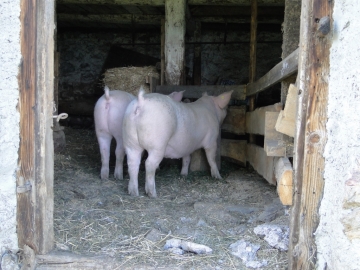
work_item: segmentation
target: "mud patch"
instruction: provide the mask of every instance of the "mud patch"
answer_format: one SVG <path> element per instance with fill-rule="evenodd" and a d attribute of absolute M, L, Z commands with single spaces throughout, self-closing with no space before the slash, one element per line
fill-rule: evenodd
<path fill-rule="evenodd" d="M 157 199 L 149 198 L 144 193 L 144 169 L 140 169 L 139 182 L 140 197 L 132 197 L 127 194 L 128 177 L 126 167 L 123 181 L 114 180 L 112 175 L 109 180 L 102 181 L 99 177 L 101 163 L 96 137 L 93 130 L 88 130 L 65 128 L 67 147 L 63 152 L 55 155 L 55 181 L 54 186 L 55 200 L 54 226 L 57 249 L 68 250 L 78 254 L 103 255 L 117 260 L 121 269 L 247 269 L 242 260 L 234 256 L 229 249 L 230 245 L 242 239 L 261 246 L 256 255 L 261 261 L 266 260 L 268 265 L 261 269 L 287 269 L 287 253 L 271 247 L 267 242 L 256 235 L 253 230 L 258 225 L 266 222 L 282 225 L 288 225 L 288 218 L 285 214 L 286 210 L 279 202 L 275 187 L 270 185 L 255 172 L 223 160 L 220 172 L 224 180 L 211 179 L 209 172 L 191 172 L 188 177 L 180 177 L 180 162 L 161 167 L 156 176 Z M 171 238 L 175 238 L 207 246 L 212 249 L 212 254 L 195 254 L 188 251 L 182 255 L 172 253 L 163 249 L 165 242 Z M 113 175 L 115 158 L 112 153 L 110 171 Z"/>

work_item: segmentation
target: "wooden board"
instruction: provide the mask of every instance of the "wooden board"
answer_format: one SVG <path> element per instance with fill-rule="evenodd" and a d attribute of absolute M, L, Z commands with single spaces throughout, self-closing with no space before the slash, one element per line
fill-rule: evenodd
<path fill-rule="evenodd" d="M 282 157 L 286 155 L 286 149 L 285 144 L 282 139 L 283 139 L 283 135 L 275 130 L 275 125 L 279 115 L 279 112 L 266 112 L 265 115 L 265 122 L 264 143 L 264 148 L 268 156 L 273 156 Z"/>
<path fill-rule="evenodd" d="M 181 85 L 166 85 L 162 86 L 156 86 L 156 92 L 164 94 L 169 94 L 175 91 L 181 91 L 185 90 L 184 95 L 185 98 L 200 98 L 205 92 L 209 95 L 216 96 L 221 94 L 225 92 L 233 90 L 232 99 L 239 100 L 245 100 L 246 96 L 245 95 L 245 85 L 203 85 L 199 86 Z"/>
<path fill-rule="evenodd" d="M 314 233 L 317 229 L 319 222 L 319 210 L 324 188 L 324 159 L 323 154 L 326 138 L 327 107 L 329 66 L 330 62 L 329 57 L 331 44 L 333 40 L 332 31 L 326 37 L 320 37 L 316 31 L 318 24 L 314 18 L 322 18 L 329 15 L 330 29 L 333 29 L 332 18 L 334 1 L 302 1 L 300 40 L 298 87 L 302 91 L 298 96 L 297 116 L 295 137 L 294 178 L 294 194 L 291 212 L 289 244 L 289 262 L 288 269 L 316 269 L 316 255 L 317 251 Z"/>
<path fill-rule="evenodd" d="M 277 191 L 280 199 L 283 205 L 292 205 L 293 187 L 293 173 L 292 166 L 288 158 L 283 157 L 276 160 L 275 165 L 275 175 L 277 183 Z"/>
<path fill-rule="evenodd" d="M 245 119 L 246 111 L 246 106 L 230 106 L 227 110 L 227 114 L 221 127 L 222 130 L 236 134 L 241 135 L 245 134 L 245 123 L 246 117 Z"/>
<path fill-rule="evenodd" d="M 246 163 L 246 157 L 247 141 L 245 140 L 238 140 L 222 139 L 221 142 L 221 156 L 228 157 L 241 163 L 245 165 Z"/>
<path fill-rule="evenodd" d="M 262 147 L 252 144 L 247 144 L 247 149 L 246 154 L 247 160 L 253 168 L 271 184 L 276 186 L 276 179 L 274 173 L 274 157 L 269 157 L 267 156 L 265 151 Z"/>
<path fill-rule="evenodd" d="M 294 137 L 295 133 L 296 113 L 297 99 L 298 91 L 297 87 L 293 84 L 290 84 L 287 96 L 286 101 L 285 107 L 283 111 L 281 111 L 276 123 L 275 128 L 277 131 L 287 135 L 291 137 Z"/>
<path fill-rule="evenodd" d="M 253 134 L 264 135 L 265 133 L 265 113 L 268 112 L 280 112 L 282 108 L 282 104 L 281 103 L 277 103 L 272 105 L 261 107 L 252 112 L 250 112 L 246 113 L 246 133 Z"/>
<path fill-rule="evenodd" d="M 54 1 L 33 1 L 21 0 L 21 15 L 20 19 L 22 26 L 21 37 L 21 48 L 23 59 L 20 68 L 19 82 L 20 88 L 19 110 L 20 114 L 20 129 L 19 170 L 17 183 L 18 191 L 24 191 L 23 185 L 27 183 L 31 184 L 31 189 L 22 193 L 17 193 L 17 230 L 19 247 L 23 248 L 25 244 L 29 246 L 38 254 L 46 253 L 53 248 L 54 243 L 53 220 L 53 207 L 54 203 L 53 184 L 53 171 L 54 159 L 52 122 L 54 93 L 54 26 L 54 5 Z M 43 27 L 46 25 L 51 27 Z"/>
<path fill-rule="evenodd" d="M 279 63 L 266 74 L 254 83 L 250 83 L 247 85 L 246 96 L 250 96 L 263 91 L 284 79 L 297 72 L 298 64 L 298 49 L 297 49 L 282 61 Z"/>

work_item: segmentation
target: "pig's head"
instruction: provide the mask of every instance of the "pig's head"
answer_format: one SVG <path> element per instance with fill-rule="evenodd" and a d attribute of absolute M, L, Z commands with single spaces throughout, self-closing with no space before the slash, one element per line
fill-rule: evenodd
<path fill-rule="evenodd" d="M 227 108 L 228 104 L 230 101 L 233 90 L 226 92 L 221 94 L 217 96 L 216 97 L 212 96 L 211 97 L 215 105 L 216 111 L 220 124 L 222 124 L 223 121 L 226 116 L 227 112 Z"/>

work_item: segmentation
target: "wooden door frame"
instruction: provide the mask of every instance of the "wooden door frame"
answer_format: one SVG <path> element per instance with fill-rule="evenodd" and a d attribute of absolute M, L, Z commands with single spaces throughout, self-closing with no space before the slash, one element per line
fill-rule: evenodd
<path fill-rule="evenodd" d="M 21 33 L 20 37 L 22 60 L 19 69 L 19 86 L 20 90 L 19 101 L 20 125 L 20 141 L 17 180 L 17 231 L 19 248 L 23 249 L 25 245 L 29 247 L 37 254 L 45 254 L 54 248 L 53 210 L 54 200 L 53 185 L 54 157 L 52 128 L 54 64 L 54 16 L 55 10 L 54 6 L 55 0 L 20 0 L 21 13 L 20 17 L 21 25 Z"/>
<path fill-rule="evenodd" d="M 316 255 L 317 251 L 314 234 L 320 222 L 319 209 L 323 194 L 324 184 L 323 176 L 325 165 L 323 154 L 327 138 L 326 130 L 328 99 L 328 79 L 330 67 L 330 48 L 332 40 L 332 24 L 333 1 L 323 0 L 303 0 L 301 10 L 300 39 L 297 86 L 299 90 L 298 97 L 296 131 L 295 135 L 294 164 L 293 205 L 291 211 L 289 253 L 289 269 L 314 269 L 316 265 Z"/>

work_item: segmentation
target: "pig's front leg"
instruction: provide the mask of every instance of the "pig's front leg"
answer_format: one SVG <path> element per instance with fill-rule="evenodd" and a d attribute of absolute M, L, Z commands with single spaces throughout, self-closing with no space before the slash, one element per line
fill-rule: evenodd
<path fill-rule="evenodd" d="M 109 177 L 109 166 L 110 150 L 110 146 L 112 138 L 112 136 L 108 134 L 102 134 L 98 137 L 99 149 L 100 147 L 101 160 L 102 164 L 100 176 L 102 180 L 108 179 Z"/>
<path fill-rule="evenodd" d="M 115 179 L 122 180 L 123 180 L 123 163 L 125 154 L 125 150 L 123 145 L 122 138 L 118 138 L 120 139 L 116 139 L 117 143 L 116 150 L 115 149 L 116 158 L 116 162 L 114 175 Z"/>
<path fill-rule="evenodd" d="M 223 179 L 222 178 L 218 170 L 218 168 L 215 161 L 217 147 L 215 143 L 215 146 L 213 146 L 209 148 L 205 148 L 205 150 L 207 158 L 209 164 L 211 169 L 211 173 L 212 177 L 219 179 Z"/>
<path fill-rule="evenodd" d="M 128 186 L 128 193 L 132 196 L 139 196 L 138 185 L 138 178 L 139 168 L 141 160 L 142 149 L 134 150 L 126 149 L 128 167 L 128 171 L 130 178 Z"/>
<path fill-rule="evenodd" d="M 152 150 L 148 152 L 148 157 L 145 163 L 146 171 L 146 175 L 145 190 L 148 196 L 151 197 L 157 197 L 156 189 L 155 184 L 155 173 L 164 155 L 164 151 L 160 151 Z"/>
<path fill-rule="evenodd" d="M 182 164 L 181 175 L 185 175 L 184 176 L 188 175 L 188 172 L 191 159 L 191 155 L 187 155 L 189 156 L 184 156 L 182 159 Z"/>

